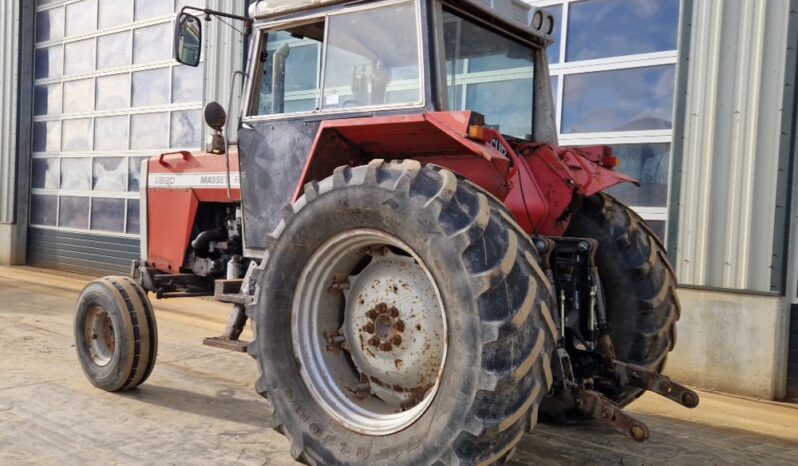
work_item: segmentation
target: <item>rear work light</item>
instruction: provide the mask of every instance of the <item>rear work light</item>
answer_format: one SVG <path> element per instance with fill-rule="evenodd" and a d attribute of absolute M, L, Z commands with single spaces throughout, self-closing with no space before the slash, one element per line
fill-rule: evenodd
<path fill-rule="evenodd" d="M 601 165 L 606 168 L 611 169 L 615 168 L 621 165 L 621 159 L 615 156 L 603 156 Z"/>
<path fill-rule="evenodd" d="M 467 138 L 478 141 L 485 141 L 485 127 L 482 125 L 471 125 L 468 127 L 468 131 Z"/>

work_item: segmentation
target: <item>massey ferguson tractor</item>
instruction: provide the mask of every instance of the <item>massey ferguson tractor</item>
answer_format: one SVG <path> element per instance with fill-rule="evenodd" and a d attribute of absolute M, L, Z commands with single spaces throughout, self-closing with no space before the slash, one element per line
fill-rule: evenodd
<path fill-rule="evenodd" d="M 612 169 L 619 163 L 608 147 L 558 147 L 546 50 L 555 25 L 552 16 L 517 0 L 267 0 L 254 3 L 247 17 L 186 7 L 175 20 L 175 59 L 197 67 L 203 54 L 202 23 L 216 17 L 241 21 L 249 52 L 243 76 L 243 102 L 232 122 L 237 125 L 237 141 L 228 140 L 226 111 L 217 103 L 207 105 L 204 118 L 212 130 L 206 153 L 164 153 L 143 163 L 141 258 L 133 263 L 131 277 L 105 277 L 89 283 L 78 298 L 75 322 L 76 346 L 84 373 L 95 386 L 108 391 L 132 390 L 149 377 L 157 356 L 156 320 L 149 299 L 210 296 L 233 307 L 224 335 L 204 340 L 212 346 L 250 353 L 261 371 L 255 389 L 271 401 L 273 427 L 289 439 L 293 458 L 311 465 L 488 465 L 506 461 L 523 435 L 540 419 L 566 423 L 592 418 L 637 441 L 648 439 L 648 428 L 621 409 L 648 389 L 690 408 L 699 404 L 696 393 L 660 374 L 675 342 L 675 325 L 680 313 L 675 276 L 661 243 L 638 215 L 602 191 L 634 180 Z M 238 338 L 248 320 L 255 336 L 251 343 Z"/>

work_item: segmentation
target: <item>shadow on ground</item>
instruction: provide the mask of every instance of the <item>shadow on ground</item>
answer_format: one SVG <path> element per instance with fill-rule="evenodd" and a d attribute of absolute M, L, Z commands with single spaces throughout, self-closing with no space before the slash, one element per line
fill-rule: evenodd
<path fill-rule="evenodd" d="M 270 429 L 269 405 L 265 400 L 247 399 L 238 398 L 234 396 L 234 391 L 229 389 L 217 390 L 215 396 L 211 396 L 195 392 L 169 387 L 150 384 L 145 384 L 129 392 L 120 392 L 118 395 L 160 407 L 194 414 L 204 417 L 246 424 L 256 427 L 266 429 Z"/>
<path fill-rule="evenodd" d="M 595 421 L 566 426 L 538 424 L 534 431 L 523 438 L 509 465 L 516 466 L 534 464 L 559 465 L 588 464 L 617 465 L 679 465 L 733 464 L 794 465 L 798 459 L 798 444 L 773 438 L 735 430 L 725 430 L 658 417 L 635 415 L 649 426 L 652 435 L 646 443 L 637 443 L 607 428 Z"/>
<path fill-rule="evenodd" d="M 651 437 L 646 443 L 636 443 L 594 421 L 565 426 L 540 423 L 534 431 L 524 437 L 509 465 L 516 466 L 535 464 L 557 465 L 592 464 L 615 465 L 734 464 L 794 465 L 798 454 L 798 444 L 742 431 L 718 429 L 656 416 L 636 415 L 651 428 Z M 214 396 L 158 385 L 148 384 L 121 395 L 141 402 L 168 409 L 190 413 L 207 418 L 243 423 L 265 431 L 269 429 L 268 402 L 237 397 L 235 390 L 217 390 Z"/>

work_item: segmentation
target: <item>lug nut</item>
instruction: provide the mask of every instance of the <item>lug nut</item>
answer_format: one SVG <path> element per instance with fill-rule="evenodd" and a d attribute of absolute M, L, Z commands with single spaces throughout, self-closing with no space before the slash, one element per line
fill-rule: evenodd
<path fill-rule="evenodd" d="M 379 349 L 382 351 L 391 351 L 392 349 L 392 344 L 388 342 L 385 342 L 379 345 Z"/>
<path fill-rule="evenodd" d="M 378 305 L 377 303 L 376 309 L 378 313 L 385 313 L 387 309 L 387 305 L 384 303 L 379 303 Z"/>
<path fill-rule="evenodd" d="M 370 322 L 369 322 L 365 325 L 364 330 L 368 333 L 373 334 L 374 332 L 374 325 Z"/>
<path fill-rule="evenodd" d="M 377 336 L 374 336 L 368 341 L 369 345 L 376 347 L 380 345 L 381 341 Z"/>
<path fill-rule="evenodd" d="M 328 337 L 327 340 L 328 344 L 339 344 L 345 341 L 345 337 L 340 335 L 335 335 L 337 336 Z"/>
<path fill-rule="evenodd" d="M 395 307 L 391 307 L 389 310 L 391 318 L 392 317 L 398 317 L 399 313 L 397 309 Z"/>
<path fill-rule="evenodd" d="M 371 319 L 375 319 L 377 317 L 378 313 L 375 309 L 370 309 L 366 314 L 367 317 Z"/>
<path fill-rule="evenodd" d="M 391 343 L 394 345 L 398 346 L 402 343 L 402 339 L 401 336 L 397 335 L 394 335 L 391 340 Z"/>
<path fill-rule="evenodd" d="M 403 332 L 405 328 L 405 325 L 403 321 L 401 320 L 397 320 L 394 325 L 395 329 L 399 332 Z"/>

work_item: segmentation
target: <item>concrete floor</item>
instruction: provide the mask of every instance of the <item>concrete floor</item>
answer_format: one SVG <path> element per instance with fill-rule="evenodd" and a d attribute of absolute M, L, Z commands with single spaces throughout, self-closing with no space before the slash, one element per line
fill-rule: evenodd
<path fill-rule="evenodd" d="M 283 437 L 268 428 L 267 401 L 256 395 L 252 386 L 258 372 L 250 357 L 201 346 L 202 337 L 218 335 L 225 325 L 227 308 L 211 301 L 197 299 L 156 303 L 160 342 L 157 366 L 147 384 L 127 394 L 109 394 L 93 388 L 85 379 L 77 363 L 72 337 L 72 306 L 86 278 L 26 268 L 0 268 L 0 464 L 78 465 L 89 464 L 243 464 L 294 465 Z M 702 392 L 702 406 L 691 411 L 647 395 L 631 407 L 652 429 L 651 439 L 645 444 L 636 444 L 592 422 L 574 427 L 539 426 L 524 438 L 511 464 L 698 464 L 798 464 L 798 406 L 758 402 Z"/>

